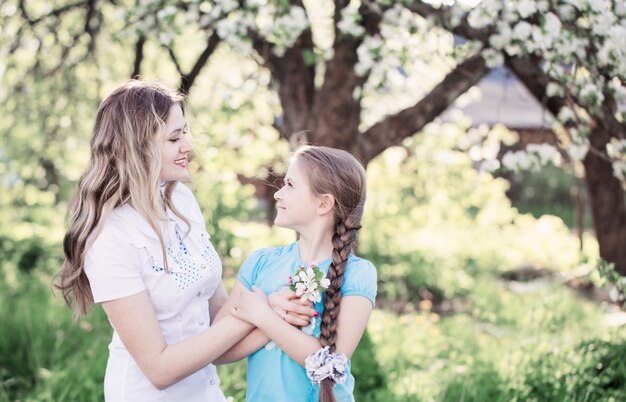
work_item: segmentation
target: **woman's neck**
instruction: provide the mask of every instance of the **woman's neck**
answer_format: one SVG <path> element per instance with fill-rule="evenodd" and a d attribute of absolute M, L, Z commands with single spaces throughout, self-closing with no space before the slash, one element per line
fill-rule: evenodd
<path fill-rule="evenodd" d="M 324 233 L 309 234 L 301 233 L 298 241 L 300 257 L 303 262 L 307 264 L 317 264 L 326 259 L 331 257 L 333 249 L 332 242 L 332 232 L 328 231 L 324 231 Z"/>

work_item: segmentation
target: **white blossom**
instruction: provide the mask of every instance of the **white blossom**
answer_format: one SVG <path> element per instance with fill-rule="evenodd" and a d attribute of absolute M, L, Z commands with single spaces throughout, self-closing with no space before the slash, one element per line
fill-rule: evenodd
<path fill-rule="evenodd" d="M 168 5 L 157 12 L 157 18 L 161 20 L 174 15 L 178 12 L 176 7 L 172 5 Z"/>
<path fill-rule="evenodd" d="M 514 171 L 526 170 L 539 171 L 543 165 L 544 166 L 550 163 L 557 166 L 561 163 L 561 157 L 557 149 L 553 146 L 549 144 L 529 144 L 525 150 L 515 151 L 510 151 L 505 154 L 502 159 L 502 164 L 506 169 Z"/>
<path fill-rule="evenodd" d="M 549 5 L 548 1 L 544 0 L 538 0 L 540 1 L 536 1 L 536 6 L 538 11 L 540 12 L 544 12 L 548 10 L 549 9 Z"/>
<path fill-rule="evenodd" d="M 484 9 L 480 8 L 475 8 L 477 9 L 472 10 L 468 16 L 468 23 L 472 28 L 476 29 L 480 29 L 485 27 L 489 25 L 493 22 L 493 18 L 486 13 Z"/>
<path fill-rule="evenodd" d="M 516 7 L 517 11 L 521 18 L 527 18 L 529 17 L 537 11 L 537 7 L 536 2 L 535 0 L 519 0 Z"/>
<path fill-rule="evenodd" d="M 538 159 L 541 166 L 545 166 L 549 163 L 554 164 L 552 165 L 557 166 L 561 163 L 561 158 L 560 154 L 556 148 L 552 145 L 544 143 L 545 144 L 531 144 L 527 145 L 526 150 L 531 153 L 535 154 Z"/>
<path fill-rule="evenodd" d="M 575 16 L 576 11 L 572 5 L 570 4 L 562 4 L 557 7 L 557 8 L 562 19 L 566 20 L 567 21 L 571 21 Z"/>
<path fill-rule="evenodd" d="M 559 19 L 556 15 L 550 12 L 545 15 L 545 22 L 543 26 L 546 35 L 554 40 L 560 36 L 562 25 Z"/>
<path fill-rule="evenodd" d="M 589 141 L 587 140 L 586 142 L 576 143 L 572 142 L 567 149 L 567 152 L 570 158 L 575 161 L 579 161 L 583 160 L 589 151 Z"/>
<path fill-rule="evenodd" d="M 563 88 L 558 84 L 554 82 L 550 82 L 546 87 L 546 95 L 549 97 L 559 96 L 563 96 Z"/>
<path fill-rule="evenodd" d="M 337 26 L 337 27 L 343 34 L 348 35 L 355 37 L 359 37 L 364 36 L 365 30 L 360 24 L 361 17 L 358 11 L 355 7 L 348 6 L 341 11 L 341 19 Z"/>
<path fill-rule="evenodd" d="M 626 181 L 626 162 L 622 161 L 616 161 L 612 163 L 612 165 L 613 173 L 615 177 L 622 181 Z"/>
<path fill-rule="evenodd" d="M 487 67 L 491 69 L 499 66 L 503 64 L 504 58 L 501 52 L 490 48 L 488 48 L 482 51 L 482 55 L 485 59 Z"/>
<path fill-rule="evenodd" d="M 215 1 L 215 3 L 218 3 L 225 12 L 229 12 L 238 8 L 239 6 L 238 2 L 235 0 L 217 0 L 219 1 Z"/>
<path fill-rule="evenodd" d="M 483 0 L 481 3 L 481 7 L 484 9 L 487 14 L 488 15 L 494 19 L 497 17 L 504 4 L 504 2 L 500 0 Z"/>
<path fill-rule="evenodd" d="M 571 141 L 567 149 L 568 154 L 572 160 L 579 161 L 583 160 L 587 153 L 588 153 L 590 144 L 588 139 L 584 136 L 577 130 L 573 128 L 568 129 L 571 139 Z"/>
<path fill-rule="evenodd" d="M 557 117 L 558 121 L 564 124 L 572 123 L 576 121 L 576 116 L 572 109 L 567 106 L 563 106 L 559 112 Z"/>
<path fill-rule="evenodd" d="M 334 48 L 332 47 L 330 47 L 324 51 L 324 60 L 328 61 L 334 58 Z"/>
<path fill-rule="evenodd" d="M 505 168 L 509 170 L 515 171 L 526 170 L 531 170 L 535 171 L 539 170 L 539 166 L 536 164 L 534 159 L 530 157 L 526 152 L 522 151 L 517 151 L 513 152 L 509 151 L 504 155 L 502 159 L 502 163 Z"/>
<path fill-rule="evenodd" d="M 506 46 L 511 42 L 512 32 L 509 26 L 505 24 L 498 24 L 498 33 L 491 36 L 489 40 L 491 46 L 497 49 L 502 49 Z"/>
<path fill-rule="evenodd" d="M 621 159 L 625 157 L 626 153 L 626 139 L 619 139 L 613 138 L 606 146 L 608 156 L 615 159 Z"/>
<path fill-rule="evenodd" d="M 586 0 L 591 10 L 598 12 L 606 11 L 606 1 L 604 0 Z"/>
<path fill-rule="evenodd" d="M 493 159 L 489 160 L 485 160 L 480 163 L 479 168 L 478 167 L 479 172 L 493 172 L 499 168 L 500 168 L 500 164 L 498 160 L 496 159 Z"/>
<path fill-rule="evenodd" d="M 600 88 L 595 85 L 591 83 L 587 83 L 584 87 L 581 88 L 580 92 L 580 96 L 581 100 L 590 104 L 598 106 L 603 102 L 604 96 Z"/>
<path fill-rule="evenodd" d="M 513 30 L 513 37 L 518 40 L 523 42 L 524 41 L 525 41 L 530 37 L 532 29 L 531 25 L 528 22 L 524 21 L 520 21 L 515 27 Z"/>

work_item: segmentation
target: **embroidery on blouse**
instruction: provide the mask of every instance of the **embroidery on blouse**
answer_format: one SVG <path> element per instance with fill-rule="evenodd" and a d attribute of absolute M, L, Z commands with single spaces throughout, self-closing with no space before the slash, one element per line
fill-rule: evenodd
<path fill-rule="evenodd" d="M 203 232 L 201 234 L 201 238 L 203 246 L 202 259 L 203 257 L 203 267 L 208 267 L 210 271 L 213 271 L 215 268 L 220 266 L 221 262 L 217 253 L 209 240 L 209 236 Z"/>
<path fill-rule="evenodd" d="M 178 229 L 174 229 L 178 243 L 177 246 L 177 250 L 175 253 L 175 247 L 171 246 L 167 246 L 167 253 L 175 264 L 180 268 L 182 268 L 183 272 L 171 272 L 178 286 L 182 289 L 194 284 L 198 281 L 200 277 L 197 266 L 193 262 L 190 256 L 190 254 L 179 233 Z M 155 269 L 159 271 L 164 269 Z"/>

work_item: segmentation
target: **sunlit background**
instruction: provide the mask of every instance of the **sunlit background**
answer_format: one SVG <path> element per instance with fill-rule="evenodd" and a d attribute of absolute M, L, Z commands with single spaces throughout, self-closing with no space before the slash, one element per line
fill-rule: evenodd
<path fill-rule="evenodd" d="M 357 401 L 619 401 L 626 395 L 626 348 L 623 313 L 595 268 L 599 257 L 580 163 L 562 163 L 536 171 L 513 172 L 500 168 L 502 154 L 534 136 L 553 130 L 553 118 L 506 69 L 500 68 L 485 77 L 442 114 L 419 131 L 376 157 L 367 165 L 368 197 L 358 253 L 374 263 L 378 271 L 378 303 L 353 361 Z M 102 401 L 102 384 L 111 329 L 99 305 L 77 322 L 50 284 L 62 261 L 62 239 L 68 202 L 87 161 L 90 131 L 99 101 L 132 74 L 138 36 L 143 30 L 150 34 L 144 44 L 140 75 L 179 87 L 181 71 L 190 71 L 206 45 L 207 31 L 187 13 L 177 11 L 161 20 L 159 38 L 145 17 L 176 3 L 167 1 L 83 1 L 98 6 L 97 21 L 86 20 L 97 32 L 85 32 L 84 8 L 45 15 L 73 4 L 69 1 L 9 1 L 0 3 L 0 102 L 0 401 Z M 232 287 L 239 265 L 253 249 L 295 241 L 293 232 L 270 226 L 273 207 L 267 194 L 268 171 L 284 172 L 291 148 L 276 128 L 283 118 L 278 88 L 258 55 L 240 44 L 223 41 L 215 50 L 189 91 L 187 116 L 196 149 L 190 168 L 193 178 L 191 185 L 207 221 L 207 228 L 223 262 L 226 287 Z M 399 10 L 383 28 L 387 38 L 366 82 L 354 96 L 361 99 L 361 130 L 421 100 L 472 50 L 472 46 L 405 9 Z M 317 86 L 322 84 L 325 61 L 332 57 L 334 7 L 331 1 L 304 1 L 316 46 Z M 233 401 L 245 400 L 245 361 L 219 368 L 223 392 Z M 257 26 L 271 31 L 274 16 L 269 7 L 289 1 L 258 1 Z M 189 1 L 180 4 L 198 4 L 204 14 L 223 2 Z M 178 68 L 167 51 L 175 48 Z"/>

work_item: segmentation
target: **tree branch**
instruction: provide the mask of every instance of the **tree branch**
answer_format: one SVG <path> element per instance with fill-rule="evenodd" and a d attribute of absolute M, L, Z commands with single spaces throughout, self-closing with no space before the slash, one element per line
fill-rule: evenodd
<path fill-rule="evenodd" d="M 467 12 L 456 25 L 454 24 L 453 11 L 453 6 L 436 8 L 422 1 L 415 0 L 407 5 L 406 8 L 421 16 L 426 19 L 431 19 L 447 30 L 455 34 L 463 37 L 469 40 L 476 40 L 486 44 L 491 33 L 491 29 L 487 28 L 480 30 L 475 29 L 470 26 L 467 20 Z"/>
<path fill-rule="evenodd" d="M 366 130 L 360 138 L 357 146 L 359 154 L 363 161 L 367 163 L 390 146 L 400 144 L 402 140 L 416 133 L 444 111 L 462 94 L 478 82 L 488 73 L 489 69 L 481 56 L 476 55 L 469 58 L 459 65 L 452 71 L 420 101 L 415 105 L 388 117 Z"/>
<path fill-rule="evenodd" d="M 179 87 L 179 91 L 185 94 L 188 94 L 192 86 L 199 74 L 202 69 L 206 64 L 221 40 L 215 32 L 209 36 L 206 47 L 195 62 L 193 67 L 189 73 L 182 75 L 181 80 Z"/>
<path fill-rule="evenodd" d="M 174 64 L 176 69 L 179 74 L 179 75 L 183 76 L 184 74 L 176 56 L 173 50 L 170 46 L 164 45 L 163 45 L 167 50 L 170 57 L 170 58 Z"/>
<path fill-rule="evenodd" d="M 143 53 L 144 45 L 146 41 L 146 37 L 142 34 L 138 39 L 135 45 L 135 57 L 133 66 L 133 70 L 131 74 L 131 78 L 139 78 L 141 71 L 141 64 L 143 60 L 144 55 Z"/>

